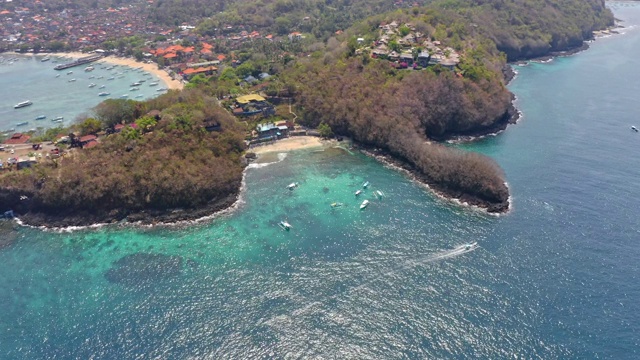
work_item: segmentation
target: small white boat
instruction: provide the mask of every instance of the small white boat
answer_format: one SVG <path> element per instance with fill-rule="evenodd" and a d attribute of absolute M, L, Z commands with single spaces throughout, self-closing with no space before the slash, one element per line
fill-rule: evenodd
<path fill-rule="evenodd" d="M 17 123 L 16 126 L 23 126 L 28 125 L 29 122 L 27 121 L 22 121 L 24 122 Z"/>
<path fill-rule="evenodd" d="M 296 182 L 292 183 L 287 186 L 287 189 L 292 190 L 296 188 L 296 186 L 297 188 L 299 184 Z"/>
<path fill-rule="evenodd" d="M 59 116 L 51 120 L 55 122 L 56 121 L 62 121 L 64 118 L 61 116 Z"/>
<path fill-rule="evenodd" d="M 360 189 L 355 192 L 355 196 L 359 196 L 362 192 L 362 190 Z"/>
<path fill-rule="evenodd" d="M 90 83 L 88 87 L 91 88 L 95 87 L 97 85 L 95 83 L 91 83 L 91 85 Z"/>
<path fill-rule="evenodd" d="M 293 226 L 286 221 L 280 221 L 278 225 L 284 230 L 290 230 L 292 227 Z"/>
<path fill-rule="evenodd" d="M 73 74 L 73 71 L 69 71 L 68 70 L 67 75 Z"/>
<path fill-rule="evenodd" d="M 26 100 L 26 101 L 21 102 L 15 105 L 14 104 L 14 109 L 22 108 L 25 107 L 29 106 L 33 104 L 30 100 Z"/>
<path fill-rule="evenodd" d="M 369 203 L 369 201 L 368 200 L 364 200 L 360 206 L 360 208 L 361 210 L 367 207 Z"/>
<path fill-rule="evenodd" d="M 101 92 L 97 95 L 100 96 L 107 96 L 111 94 L 108 92 Z"/>
<path fill-rule="evenodd" d="M 43 58 L 42 57 L 41 62 L 45 62 L 50 60 L 50 56 L 49 58 L 48 56 Z"/>
<path fill-rule="evenodd" d="M 97 79 L 102 79 L 105 77 L 103 76 L 98 76 Z"/>
<path fill-rule="evenodd" d="M 98 88 L 101 89 L 102 89 L 106 87 L 105 85 L 102 85 Z"/>
<path fill-rule="evenodd" d="M 116 78 L 112 76 L 112 77 L 107 78 L 107 80 L 113 80 Z"/>
<path fill-rule="evenodd" d="M 369 182 L 367 181 L 365 181 L 362 186 L 363 188 L 367 188 L 369 186 Z"/>
<path fill-rule="evenodd" d="M 139 94 L 134 97 L 136 98 L 141 98 L 145 95 L 141 94 Z"/>
<path fill-rule="evenodd" d="M 139 82 L 135 82 L 130 85 L 132 87 L 140 86 L 142 84 Z"/>
<path fill-rule="evenodd" d="M 77 80 L 74 78 L 70 79 L 69 78 L 68 82 L 74 82 Z"/>
<path fill-rule="evenodd" d="M 124 98 L 123 99 L 128 97 L 130 95 L 126 94 L 124 94 L 120 96 L 120 98 Z"/>
<path fill-rule="evenodd" d="M 94 70 L 94 67 L 92 66 L 88 66 L 83 70 L 86 72 L 90 72 Z"/>
<path fill-rule="evenodd" d="M 374 192 L 378 198 L 382 198 L 384 195 L 384 193 L 382 191 L 378 190 L 377 190 Z"/>
<path fill-rule="evenodd" d="M 60 77 L 60 74 L 56 74 L 55 78 L 56 76 L 56 78 Z"/>
<path fill-rule="evenodd" d="M 128 90 L 131 91 L 136 91 L 140 89 L 137 87 L 132 87 Z"/>
<path fill-rule="evenodd" d="M 156 82 L 151 82 L 153 83 L 149 83 L 150 88 L 151 87 L 156 86 L 160 83 Z"/>
<path fill-rule="evenodd" d="M 331 204 L 332 209 L 333 208 L 340 207 L 344 205 L 343 203 L 335 202 Z"/>
<path fill-rule="evenodd" d="M 638 132 L 639 131 L 637 127 L 635 126 L 631 126 L 631 129 L 636 132 Z"/>
<path fill-rule="evenodd" d="M 46 115 L 40 115 L 36 117 L 35 120 L 41 120 L 46 118 Z"/>
<path fill-rule="evenodd" d="M 478 246 L 477 243 L 478 242 L 474 242 L 472 243 L 471 243 L 463 245 L 465 250 L 469 250 L 474 249 Z"/>

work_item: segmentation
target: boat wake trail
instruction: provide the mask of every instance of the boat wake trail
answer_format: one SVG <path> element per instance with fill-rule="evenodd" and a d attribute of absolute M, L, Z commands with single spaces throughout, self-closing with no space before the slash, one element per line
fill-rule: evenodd
<path fill-rule="evenodd" d="M 367 279 L 358 286 L 352 287 L 343 292 L 325 298 L 324 301 L 314 301 L 299 309 L 294 310 L 291 315 L 294 316 L 302 315 L 325 303 L 339 298 L 353 292 L 361 290 L 376 282 L 382 281 L 386 281 L 410 269 L 423 265 L 457 257 L 471 252 L 476 250 L 481 247 L 475 243 L 461 245 L 452 249 L 432 254 L 426 257 L 406 260 L 398 266 L 393 267 L 391 270 L 379 274 L 373 278 Z"/>

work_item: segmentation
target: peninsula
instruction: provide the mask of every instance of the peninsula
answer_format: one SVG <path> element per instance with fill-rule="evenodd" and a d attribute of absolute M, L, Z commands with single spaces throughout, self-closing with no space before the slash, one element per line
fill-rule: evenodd
<path fill-rule="evenodd" d="M 306 5 L 266 7 L 265 16 L 274 14 L 275 24 L 230 17 L 249 2 L 238 0 L 219 13 L 204 18 L 195 26 L 185 25 L 145 42 L 140 38 L 94 39 L 84 50 L 103 47 L 114 53 L 154 62 L 188 82 L 185 88 L 145 102 L 109 100 L 97 107 L 91 118 L 81 119 L 69 132 L 71 150 L 68 155 L 19 171 L 4 171 L 0 176 L 0 202 L 30 224 L 53 226 L 78 225 L 122 220 L 152 222 L 197 218 L 233 204 L 240 188 L 247 145 L 271 142 L 291 135 L 348 136 L 363 148 L 406 169 L 441 194 L 500 213 L 508 210 L 509 191 L 502 169 L 488 157 L 443 146 L 438 141 L 461 135 L 490 133 L 506 126 L 516 115 L 505 80 L 507 61 L 543 55 L 580 46 L 594 31 L 613 25 L 613 17 L 601 0 L 557 0 L 558 6 L 551 8 L 542 0 L 532 0 L 522 3 L 487 2 L 480 5 L 473 1 L 439 2 L 389 11 L 387 3 L 356 1 L 349 5 L 357 16 L 349 19 L 329 18 Z M 178 4 L 170 1 L 157 5 L 155 12 L 145 15 L 162 23 L 162 10 Z M 88 135 L 97 145 L 85 146 Z M 41 44 L 38 50 L 55 50 Z M 175 14 L 189 12 L 189 5 Z M 76 44 L 66 43 L 71 51 Z"/>

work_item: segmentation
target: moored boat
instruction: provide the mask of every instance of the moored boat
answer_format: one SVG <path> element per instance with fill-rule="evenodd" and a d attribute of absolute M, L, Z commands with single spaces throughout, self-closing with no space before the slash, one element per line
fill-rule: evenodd
<path fill-rule="evenodd" d="M 24 122 L 17 123 L 16 126 L 23 126 L 28 125 L 29 122 L 27 121 L 22 121 Z"/>
<path fill-rule="evenodd" d="M 61 116 L 57 116 L 59 117 L 55 117 L 55 118 L 51 120 L 55 122 L 57 121 L 61 121 L 65 118 Z"/>
<path fill-rule="evenodd" d="M 278 225 L 284 230 L 290 230 L 292 227 L 293 226 L 286 221 L 280 221 Z"/>
<path fill-rule="evenodd" d="M 91 85 L 90 83 L 88 87 L 91 88 L 95 87 L 97 85 L 95 83 L 91 83 Z"/>
<path fill-rule="evenodd" d="M 41 120 L 46 118 L 46 115 L 40 115 L 36 117 L 35 120 Z"/>
<path fill-rule="evenodd" d="M 290 184 L 286 187 L 290 190 L 292 190 L 299 186 L 299 183 L 295 182 Z"/>
<path fill-rule="evenodd" d="M 14 109 L 16 109 L 32 105 L 33 103 L 29 100 L 18 103 L 19 104 L 14 105 Z"/>
<path fill-rule="evenodd" d="M 359 196 L 362 192 L 362 190 L 360 189 L 355 192 L 355 196 Z"/>
<path fill-rule="evenodd" d="M 108 92 L 101 92 L 97 95 L 100 96 L 107 96 L 111 94 Z"/>
<path fill-rule="evenodd" d="M 364 200 L 360 206 L 360 208 L 361 210 L 367 207 L 369 203 L 369 201 L 368 200 Z"/>
<path fill-rule="evenodd" d="M 367 181 L 365 181 L 362 186 L 363 188 L 367 188 L 369 186 L 369 182 Z"/>

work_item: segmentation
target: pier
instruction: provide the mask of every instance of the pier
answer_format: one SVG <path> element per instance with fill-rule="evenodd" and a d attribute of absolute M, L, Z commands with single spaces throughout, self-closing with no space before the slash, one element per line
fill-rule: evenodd
<path fill-rule="evenodd" d="M 91 55 L 86 57 L 80 58 L 69 63 L 57 65 L 57 66 L 53 68 L 56 70 L 61 70 L 81 65 L 93 62 L 98 60 L 102 58 L 104 56 L 100 54 L 95 54 L 97 55 Z"/>

